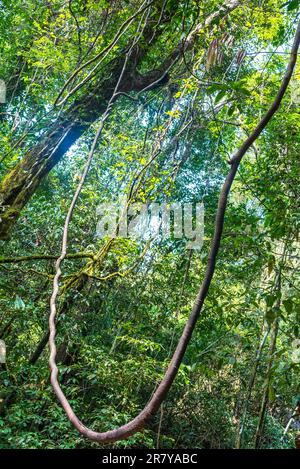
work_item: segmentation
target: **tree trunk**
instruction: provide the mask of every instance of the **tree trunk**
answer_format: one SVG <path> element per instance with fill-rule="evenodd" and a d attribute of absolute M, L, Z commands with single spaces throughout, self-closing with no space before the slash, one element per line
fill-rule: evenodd
<path fill-rule="evenodd" d="M 257 429 L 256 429 L 254 445 L 255 449 L 258 449 L 260 446 L 261 439 L 264 426 L 265 416 L 269 400 L 269 391 L 271 379 L 271 375 L 274 358 L 274 354 L 276 349 L 276 345 L 278 330 L 278 318 L 276 318 L 273 325 L 272 332 L 272 336 L 270 346 L 269 356 L 269 360 L 265 385 L 261 405 L 258 422 Z"/>
<path fill-rule="evenodd" d="M 276 316 L 272 325 L 271 334 L 270 344 L 269 349 L 269 359 L 267 367 L 266 377 L 261 405 L 259 415 L 258 422 L 255 434 L 254 441 L 254 446 L 257 450 L 260 446 L 264 425 L 266 412 L 269 400 L 269 394 L 272 375 L 272 369 L 274 361 L 279 324 L 279 312 L 281 304 L 281 266 L 277 277 L 276 284 L 277 282 L 276 290 L 278 297 L 274 309 Z M 284 253 L 285 256 L 285 250 Z"/>
<path fill-rule="evenodd" d="M 254 362 L 248 385 L 246 396 L 243 403 L 240 421 L 238 427 L 236 446 L 236 449 L 241 449 L 243 441 L 243 434 L 246 420 L 247 412 L 247 408 L 250 402 L 258 368 L 265 343 L 269 333 L 269 327 L 264 334 L 256 353 Z"/>

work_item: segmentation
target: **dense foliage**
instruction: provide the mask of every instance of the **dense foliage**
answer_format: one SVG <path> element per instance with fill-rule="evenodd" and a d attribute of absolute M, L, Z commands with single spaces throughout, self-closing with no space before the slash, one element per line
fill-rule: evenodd
<path fill-rule="evenodd" d="M 229 168 L 228 160 L 253 129 L 275 96 L 286 68 L 299 14 L 299 0 L 255 0 L 227 1 L 121 0 L 15 0 L 0 0 L 1 78 L 6 83 L 6 102 L 0 105 L 0 249 L 0 338 L 6 343 L 6 362 L 0 370 L 0 448 L 87 448 L 100 446 L 81 437 L 68 421 L 50 386 L 47 349 L 49 305 L 56 260 L 60 253 L 64 221 L 102 117 L 117 84 L 119 93 L 113 103 L 95 150 L 89 172 L 70 222 L 67 258 L 62 265 L 57 326 L 58 362 L 62 387 L 78 416 L 93 429 L 105 431 L 125 423 L 144 407 L 165 372 L 204 275 L 220 189 Z M 299 63 L 279 110 L 242 161 L 231 192 L 215 274 L 204 307 L 175 382 L 160 409 L 143 431 L 116 443 L 112 447 L 183 448 L 293 448 L 299 434 L 300 389 L 299 206 L 300 102 Z M 203 249 L 188 249 L 186 238 L 158 236 L 141 239 L 97 236 L 98 204 L 115 202 L 123 197 L 131 203 L 204 203 L 205 214 Z"/>

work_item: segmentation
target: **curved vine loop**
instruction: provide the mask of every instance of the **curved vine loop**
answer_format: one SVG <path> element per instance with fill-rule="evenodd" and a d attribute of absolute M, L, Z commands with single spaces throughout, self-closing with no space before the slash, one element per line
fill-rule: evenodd
<path fill-rule="evenodd" d="M 50 358 L 49 362 L 51 373 L 51 382 L 55 392 L 70 421 L 81 434 L 91 440 L 103 443 L 113 442 L 118 440 L 127 438 L 143 428 L 150 418 L 159 408 L 167 394 L 176 376 L 198 319 L 215 271 L 216 260 L 220 245 L 229 193 L 240 163 L 243 157 L 264 129 L 279 107 L 292 76 L 297 59 L 300 40 L 300 21 L 295 36 L 288 65 L 280 87 L 274 100 L 269 109 L 251 134 L 245 141 L 229 162 L 231 166 L 220 192 L 215 222 L 215 228 L 203 281 L 197 296 L 190 316 L 185 326 L 165 375 L 150 400 L 141 412 L 132 420 L 116 429 L 104 432 L 98 432 L 86 427 L 75 414 L 58 382 L 58 370 L 55 360 L 56 355 L 55 334 L 56 299 L 58 292 L 58 281 L 61 274 L 60 265 L 66 255 L 68 227 L 73 210 L 87 174 L 97 141 L 112 103 L 113 97 L 110 102 L 94 140 L 84 172 L 69 209 L 64 228 L 61 254 L 56 263 L 56 274 L 54 279 L 52 296 L 50 302 L 50 315 L 49 320 L 50 336 L 49 340 L 50 352 Z"/>

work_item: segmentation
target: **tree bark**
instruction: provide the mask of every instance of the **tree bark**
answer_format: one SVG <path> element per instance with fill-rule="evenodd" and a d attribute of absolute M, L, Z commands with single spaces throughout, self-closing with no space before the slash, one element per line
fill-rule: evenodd
<path fill-rule="evenodd" d="M 276 344 L 278 332 L 278 327 L 279 321 L 278 316 L 274 322 L 272 329 L 272 334 L 269 353 L 269 360 L 267 370 L 266 380 L 264 388 L 262 400 L 259 415 L 257 427 L 254 440 L 254 446 L 257 450 L 260 446 L 264 425 L 266 412 L 269 400 L 269 391 L 271 379 L 271 373 L 274 360 L 274 356 L 276 349 Z"/>
<path fill-rule="evenodd" d="M 246 396 L 244 400 L 242 408 L 241 417 L 239 424 L 237 439 L 236 445 L 236 449 L 241 449 L 243 441 L 243 435 L 245 424 L 247 412 L 247 408 L 250 402 L 252 396 L 252 392 L 254 385 L 257 373 L 258 368 L 265 343 L 269 333 L 269 326 L 266 331 L 263 335 L 263 337 L 258 348 L 256 352 L 255 358 L 251 374 L 248 385 Z"/>

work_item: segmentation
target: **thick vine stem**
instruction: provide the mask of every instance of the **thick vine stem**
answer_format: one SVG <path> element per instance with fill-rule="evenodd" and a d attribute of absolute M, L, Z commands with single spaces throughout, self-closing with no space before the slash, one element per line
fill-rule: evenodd
<path fill-rule="evenodd" d="M 210 250 L 203 282 L 197 296 L 190 316 L 186 324 L 168 368 L 161 382 L 148 403 L 140 413 L 132 420 L 118 428 L 105 432 L 98 432 L 88 428 L 78 419 L 63 392 L 58 382 L 58 371 L 55 361 L 56 350 L 55 343 L 55 318 L 56 310 L 55 301 L 58 291 L 58 280 L 60 276 L 60 264 L 66 254 L 67 234 L 70 217 L 76 201 L 76 197 L 74 197 L 64 228 L 64 238 L 61 255 L 57 262 L 53 293 L 50 304 L 51 312 L 49 321 L 50 333 L 49 343 L 50 347 L 50 356 L 51 382 L 56 394 L 70 421 L 81 434 L 91 440 L 103 443 L 113 442 L 130 436 L 143 428 L 150 418 L 159 408 L 167 394 L 176 376 L 200 314 L 214 274 L 217 257 L 220 245 L 229 193 L 240 163 L 246 152 L 259 136 L 279 107 L 290 81 L 296 63 L 300 40 L 300 22 L 299 22 L 293 44 L 290 59 L 280 87 L 276 96 L 270 107 L 255 129 L 232 158 L 231 166 L 220 192 L 216 216 L 214 233 Z"/>

